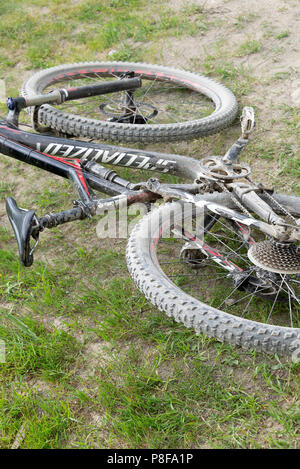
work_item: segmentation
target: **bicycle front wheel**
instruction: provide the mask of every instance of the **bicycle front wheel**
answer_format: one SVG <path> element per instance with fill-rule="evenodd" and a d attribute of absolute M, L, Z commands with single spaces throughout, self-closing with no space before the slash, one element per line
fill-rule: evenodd
<path fill-rule="evenodd" d="M 50 90 L 54 86 L 64 88 L 78 87 L 99 81 L 119 78 L 123 75 L 133 73 L 142 78 L 142 87 L 134 92 L 134 113 L 130 105 L 131 114 L 128 118 L 128 104 L 124 104 L 124 92 L 66 102 L 58 106 L 42 105 L 38 112 L 38 124 L 48 127 L 69 135 L 116 141 L 149 143 L 188 140 L 215 133 L 230 125 L 235 118 L 238 110 L 237 102 L 232 92 L 222 85 L 207 77 L 184 71 L 150 64 L 118 62 L 96 62 L 94 63 L 78 63 L 62 65 L 43 70 L 30 77 L 22 86 L 21 96 L 30 97 Z"/>
<path fill-rule="evenodd" d="M 127 262 L 129 271 L 137 286 L 152 303 L 169 316 L 191 328 L 216 339 L 246 348 L 292 356 L 299 355 L 300 349 L 300 276 L 299 271 L 284 274 L 267 271 L 253 263 L 249 254 L 249 246 L 264 242 L 265 235 L 257 229 L 253 230 L 210 212 L 204 218 L 191 203 L 186 208 L 179 201 L 171 204 L 167 204 L 147 215 L 134 229 L 129 239 L 127 250 Z M 194 238 L 201 225 L 203 237 Z M 291 208 L 295 198 L 287 197 L 287 203 Z M 300 206 L 300 198 L 297 202 L 297 211 Z M 298 265 L 300 255 L 298 248 Z"/>

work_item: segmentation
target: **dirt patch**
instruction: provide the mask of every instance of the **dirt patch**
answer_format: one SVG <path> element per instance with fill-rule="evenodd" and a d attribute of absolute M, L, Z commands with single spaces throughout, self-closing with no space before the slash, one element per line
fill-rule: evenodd
<path fill-rule="evenodd" d="M 109 342 L 101 341 L 87 343 L 82 352 L 85 359 L 85 364 L 80 368 L 78 370 L 76 374 L 80 380 L 85 380 L 89 378 L 93 378 L 97 369 L 106 362 L 113 360 L 112 350 L 112 346 Z"/>
<path fill-rule="evenodd" d="M 212 64 L 212 77 L 222 82 L 222 76 L 227 77 L 226 84 L 231 89 L 230 72 L 236 81 L 237 95 L 241 105 L 249 105 L 255 108 L 257 124 L 253 138 L 254 143 L 259 135 L 265 137 L 265 149 L 271 141 L 279 141 L 280 136 L 290 142 L 290 137 L 285 137 L 286 121 L 284 110 L 288 107 L 295 108 L 300 106 L 300 78 L 299 27 L 300 9 L 298 4 L 280 0 L 275 1 L 269 0 L 264 1 L 252 0 L 244 4 L 237 0 L 222 1 L 218 0 L 198 1 L 189 4 L 190 12 L 199 23 L 199 34 L 182 38 L 170 38 L 162 42 L 160 54 L 164 64 L 185 68 L 197 72 L 206 73 L 205 63 L 209 57 Z M 253 173 L 266 183 L 274 182 L 274 161 L 263 161 L 258 159 L 253 165 Z M 171 10 L 188 14 L 186 1 L 172 0 L 169 5 Z M 245 92 L 240 91 L 238 81 L 243 79 L 243 75 L 248 77 L 250 89 Z M 206 27 L 201 29 L 201 20 Z M 192 6 L 196 7 L 193 14 Z"/>

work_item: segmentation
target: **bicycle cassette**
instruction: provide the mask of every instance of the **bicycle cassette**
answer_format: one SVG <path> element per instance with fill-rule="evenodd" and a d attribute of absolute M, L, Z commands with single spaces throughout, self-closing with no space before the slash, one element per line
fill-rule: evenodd
<path fill-rule="evenodd" d="M 300 251 L 297 246 L 291 243 L 281 243 L 270 240 L 266 240 L 253 245 L 251 247 L 248 251 L 248 258 L 257 266 L 265 270 L 276 273 L 287 274 L 300 274 Z"/>

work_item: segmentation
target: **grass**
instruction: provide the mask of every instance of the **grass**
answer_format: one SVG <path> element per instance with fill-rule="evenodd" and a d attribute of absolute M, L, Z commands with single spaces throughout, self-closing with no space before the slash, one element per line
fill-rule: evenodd
<path fill-rule="evenodd" d="M 276 38 L 279 39 L 283 39 L 289 36 L 290 33 L 289 30 L 284 30 L 286 31 L 283 31 L 276 35 Z"/>
<path fill-rule="evenodd" d="M 69 1 L 65 2 L 57 1 L 50 2 L 40 1 L 35 3 L 30 1 L 24 2 L 16 0 L 13 15 L 11 6 L 3 7 L 1 12 L 2 18 L 0 29 L 0 38 L 3 42 L 8 41 L 15 46 L 15 56 L 20 48 L 19 44 L 23 43 L 22 54 L 26 63 L 25 67 L 29 69 L 50 66 L 60 62 L 64 62 L 66 57 L 79 60 L 83 52 L 88 59 L 110 48 L 121 45 L 120 50 L 125 49 L 125 43 L 129 41 L 147 43 L 147 41 L 167 37 L 171 34 L 177 37 L 185 33 L 196 34 L 199 27 L 205 27 L 205 21 L 202 14 L 197 21 L 189 15 L 177 15 L 172 12 L 164 5 L 159 14 L 144 15 L 147 4 L 144 0 L 115 1 L 107 0 L 100 3 L 94 0 L 73 4 Z M 35 14 L 35 9 L 43 8 L 46 10 L 42 23 Z M 11 60 L 5 54 L 2 66 L 8 67 Z M 67 45 L 62 55 L 61 40 Z M 63 3 L 64 7 L 57 16 L 56 11 Z M 125 55 L 118 50 L 122 57 Z"/>
<path fill-rule="evenodd" d="M 6 361 L 0 364 L 0 448 L 299 448 L 299 365 L 279 357 L 241 350 L 194 333 L 157 310 L 137 290 L 128 276 L 124 255 L 126 239 L 97 239 L 96 232 L 98 220 L 86 220 L 55 228 L 42 234 L 34 265 L 28 269 L 20 267 L 12 230 L 4 214 L 4 200 L 8 195 L 15 196 L 22 207 L 34 207 L 39 215 L 71 207 L 74 194 L 68 182 L 1 156 L 0 218 L 0 338 L 6 345 Z M 173 9 L 166 1 L 122 0 L 84 1 L 54 0 L 12 0 L 0 4 L 0 78 L 5 79 L 7 94 L 16 95 L 23 80 L 36 69 L 73 61 L 92 60 L 137 60 L 181 67 L 210 76 L 231 88 L 237 96 L 240 106 L 253 104 L 258 117 L 258 131 L 245 152 L 245 160 L 253 164 L 254 177 L 271 186 L 300 194 L 298 142 L 299 112 L 285 100 L 270 101 L 267 94 L 282 83 L 287 90 L 294 72 L 289 70 L 260 75 L 248 65 L 247 59 L 261 61 L 269 50 L 268 36 L 251 39 L 249 28 L 259 27 L 260 12 L 236 12 L 224 18 L 204 3 L 182 4 Z M 155 150 L 190 155 L 197 159 L 204 154 L 223 154 L 239 135 L 238 123 L 218 134 L 188 143 L 150 146 Z M 292 26 L 290 30 L 272 29 L 274 41 L 283 47 L 282 57 L 293 35 Z M 136 170 L 132 180 L 138 182 L 152 176 Z M 128 168 L 118 171 L 123 178 L 132 178 Z M 196 46 L 181 49 L 191 38 Z M 230 0 L 224 4 L 224 9 L 232 7 Z"/>
<path fill-rule="evenodd" d="M 256 53 L 260 51 L 261 47 L 261 45 L 259 41 L 257 40 L 252 40 L 248 39 L 248 40 L 241 44 L 239 48 L 238 55 L 243 56 L 244 56 Z"/>

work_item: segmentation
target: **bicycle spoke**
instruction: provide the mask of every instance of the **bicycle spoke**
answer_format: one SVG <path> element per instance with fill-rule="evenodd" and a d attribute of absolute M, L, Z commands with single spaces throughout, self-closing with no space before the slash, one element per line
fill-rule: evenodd
<path fill-rule="evenodd" d="M 260 288 L 256 287 L 256 288 L 255 292 L 252 292 L 247 294 L 243 297 L 236 300 L 228 306 L 230 306 L 231 307 L 244 300 L 250 296 L 252 297 L 254 294 L 264 291 L 265 289 L 264 287 Z"/>
<path fill-rule="evenodd" d="M 229 220 L 221 216 L 217 217 L 209 212 L 209 223 L 206 230 L 196 230 L 202 218 L 195 212 L 195 218 L 190 219 L 191 232 L 184 231 L 185 225 L 176 228 L 176 234 L 180 233 L 180 237 L 161 240 L 163 251 L 159 262 L 166 275 L 181 289 L 198 300 L 236 316 L 244 317 L 251 321 L 274 325 L 295 327 L 295 319 L 297 312 L 294 307 L 298 308 L 300 304 L 299 286 L 300 282 L 300 274 L 284 275 L 266 271 L 252 263 L 248 256 L 249 243 Z M 266 239 L 264 234 L 258 229 L 252 228 L 246 232 L 254 243 Z M 190 236 L 198 233 L 199 240 Z M 185 245 L 187 252 L 181 250 Z M 174 269 L 171 265 L 174 258 Z M 195 248 L 193 253 L 193 244 Z"/>
<path fill-rule="evenodd" d="M 285 283 L 288 288 L 288 296 L 289 312 L 291 327 L 293 327 L 292 307 L 291 304 L 291 294 L 292 292 L 293 296 L 298 302 L 299 304 L 299 301 L 295 295 L 294 291 L 292 290 L 288 284 L 285 279 L 286 279 L 286 275 L 282 276 L 280 273 L 283 282 Z"/>
<path fill-rule="evenodd" d="M 289 280 L 295 283 L 300 284 L 300 281 L 298 281 L 294 279 L 291 279 Z"/>
<path fill-rule="evenodd" d="M 284 283 L 285 283 L 288 289 L 290 295 L 291 292 L 293 297 L 297 302 L 299 303 L 297 304 L 300 304 L 300 300 L 299 297 L 296 296 L 295 292 L 286 281 L 284 278 Z"/>
<path fill-rule="evenodd" d="M 230 293 L 223 301 L 219 307 L 220 309 L 232 295 L 244 282 L 251 274 L 252 272 L 251 270 L 249 274 L 246 278 L 243 278 L 235 287 Z"/>
<path fill-rule="evenodd" d="M 243 311 L 242 316 L 244 317 L 250 305 L 250 304 L 258 290 L 258 285 L 255 290 L 252 294 L 251 297 Z"/>
<path fill-rule="evenodd" d="M 144 120 L 144 124 L 151 124 L 176 123 L 190 118 L 192 108 L 196 114 L 195 119 L 204 116 L 208 105 L 214 106 L 208 98 L 194 90 L 188 88 L 180 83 L 168 82 L 163 81 L 156 75 L 150 76 L 136 73 L 142 80 L 142 87 L 135 90 L 136 104 L 136 111 L 132 115 L 134 125 L 138 115 L 142 116 Z M 89 98 L 70 103 L 64 103 L 58 106 L 62 111 L 65 108 L 72 109 L 76 115 L 76 107 L 80 114 L 90 118 L 94 115 L 96 119 L 100 119 L 96 102 L 109 103 L 115 103 L 119 108 L 121 103 L 117 103 L 117 98 L 112 98 L 108 99 L 105 95 L 101 95 L 100 101 L 96 101 Z M 62 87 L 66 82 L 68 87 L 73 86 L 77 87 L 92 83 L 109 81 L 113 79 L 120 79 L 121 72 L 117 73 L 111 72 L 103 77 L 101 73 L 92 71 L 89 73 L 80 73 L 74 76 L 64 76 L 62 80 L 58 80 L 54 83 L 61 83 Z M 147 117 L 146 104 L 154 106 L 158 110 L 158 114 L 152 117 Z M 168 106 L 171 98 L 176 106 L 176 113 Z M 122 109 L 126 111 L 126 106 L 122 104 Z M 92 109 L 93 105 L 95 108 L 94 112 Z M 119 112 L 112 109 L 112 112 Z M 129 108 L 128 111 L 133 111 Z"/>
<path fill-rule="evenodd" d="M 273 303 L 269 314 L 267 318 L 267 321 L 265 322 L 268 322 L 271 316 L 276 303 L 283 284 L 283 278 L 280 286 L 277 291 L 276 296 Z"/>
<path fill-rule="evenodd" d="M 150 85 L 149 86 L 145 92 L 143 96 L 144 99 L 150 90 L 151 89 L 152 89 L 154 85 L 157 81 L 157 77 L 155 77 L 155 79 L 151 81 Z"/>

